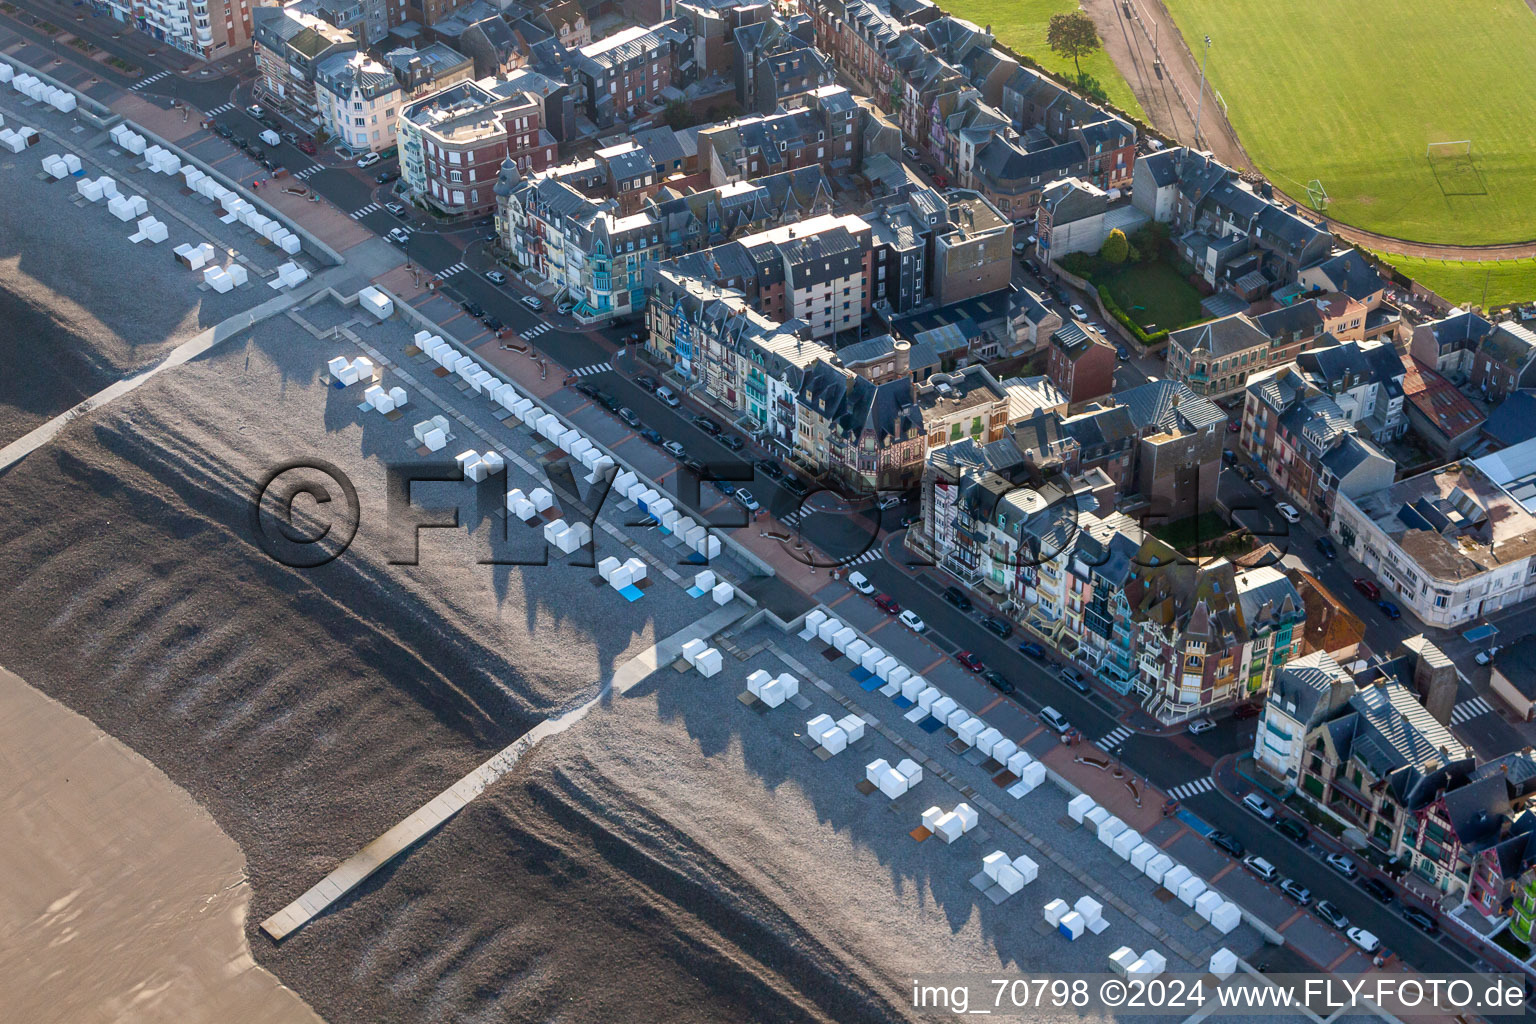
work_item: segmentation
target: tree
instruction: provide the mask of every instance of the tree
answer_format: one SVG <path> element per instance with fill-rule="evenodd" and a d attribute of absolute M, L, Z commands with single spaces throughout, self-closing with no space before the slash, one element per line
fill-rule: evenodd
<path fill-rule="evenodd" d="M 1047 37 L 1048 46 L 1053 52 L 1073 59 L 1078 76 L 1082 75 L 1079 58 L 1096 52 L 1101 46 L 1094 23 L 1089 15 L 1081 10 L 1053 15 L 1049 21 Z"/>
<path fill-rule="evenodd" d="M 1125 262 L 1129 255 L 1130 246 L 1124 232 L 1117 228 L 1111 231 L 1100 250 L 1100 255 L 1106 262 L 1117 265 Z"/>
<path fill-rule="evenodd" d="M 667 126 L 675 131 L 679 131 L 698 123 L 694 110 L 686 101 L 678 99 L 667 102 L 663 112 L 663 119 Z"/>

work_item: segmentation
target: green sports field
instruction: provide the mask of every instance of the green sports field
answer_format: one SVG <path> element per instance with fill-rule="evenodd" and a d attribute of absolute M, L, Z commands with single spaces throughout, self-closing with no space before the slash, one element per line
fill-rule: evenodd
<path fill-rule="evenodd" d="M 1033 58 L 1041 65 L 1069 80 L 1075 77 L 1073 61 L 1054 54 L 1046 44 L 1047 26 L 1052 15 L 1078 10 L 1077 0 L 945 0 L 939 5 L 955 16 L 981 26 L 990 26 L 996 39 L 1017 53 Z M 1113 105 L 1143 119 L 1144 113 L 1125 80 L 1110 59 L 1101 51 L 1079 61 L 1083 72 L 1098 80 Z"/>
<path fill-rule="evenodd" d="M 1527 259 L 1471 262 L 1416 258 L 1377 252 L 1379 258 L 1394 265 L 1399 271 L 1452 303 L 1477 306 L 1489 309 L 1525 303 L 1536 298 L 1536 259 Z"/>
<path fill-rule="evenodd" d="M 1306 182 L 1320 178 L 1330 198 L 1329 213 L 1344 222 L 1394 237 L 1430 242 L 1476 244 L 1536 239 L 1536 15 L 1520 0 L 1165 0 L 1187 41 L 1211 35 L 1208 79 L 1227 104 L 1229 118 L 1258 168 L 1288 193 L 1304 200 Z M 1427 143 L 1472 139 L 1472 160 L 1427 158 Z"/>

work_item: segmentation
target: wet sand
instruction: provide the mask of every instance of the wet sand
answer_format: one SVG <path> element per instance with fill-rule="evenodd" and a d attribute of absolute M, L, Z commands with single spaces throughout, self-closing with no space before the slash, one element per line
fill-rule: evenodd
<path fill-rule="evenodd" d="M 0 668 L 0 819 L 7 824 L 0 832 L 0 985 L 7 1019 L 31 1024 L 165 1021 L 180 1024 L 316 1024 L 320 1019 L 303 1001 L 253 960 L 244 930 L 251 895 L 240 850 L 201 807 L 154 766 L 71 711 Z"/>

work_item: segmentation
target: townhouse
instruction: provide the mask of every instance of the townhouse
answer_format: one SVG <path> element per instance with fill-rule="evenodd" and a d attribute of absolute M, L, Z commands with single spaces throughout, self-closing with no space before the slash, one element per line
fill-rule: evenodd
<path fill-rule="evenodd" d="M 814 165 L 746 181 L 739 181 L 683 194 L 664 188 L 648 198 L 645 206 L 660 223 L 668 253 L 678 255 L 716 246 L 735 238 L 830 213 L 834 202 L 831 186 L 822 168 Z"/>
<path fill-rule="evenodd" d="M 845 87 L 827 84 L 796 99 L 797 107 L 766 115 L 738 118 L 699 131 L 700 154 L 707 154 L 711 185 L 755 178 L 812 165 L 824 165 L 834 172 L 857 169 L 863 161 L 862 144 L 868 116 Z"/>
<path fill-rule="evenodd" d="M 1254 376 L 1246 389 L 1238 446 L 1253 457 L 1284 496 L 1298 508 L 1329 522 L 1338 495 L 1355 497 L 1375 491 L 1392 483 L 1396 469 L 1395 462 L 1361 434 L 1333 396 L 1317 385 L 1315 377 L 1295 363 Z"/>
<path fill-rule="evenodd" d="M 1147 223 L 1148 217 L 1128 201 L 1112 202 L 1105 190 L 1081 179 L 1068 177 L 1050 182 L 1041 193 L 1034 220 L 1035 252 L 1041 260 L 1050 261 L 1074 252 L 1098 253 L 1112 231 L 1119 230 L 1128 236 Z"/>
<path fill-rule="evenodd" d="M 435 42 L 422 46 L 404 46 L 389 50 L 383 59 L 399 83 L 406 99 L 418 99 L 475 77 L 473 61 L 445 44 Z"/>
<path fill-rule="evenodd" d="M 1174 247 L 1213 289 L 1231 293 L 1239 302 L 1251 302 L 1296 281 L 1301 270 L 1331 256 L 1332 236 L 1291 206 L 1278 204 L 1266 184 L 1249 185 L 1236 172 L 1207 155 L 1175 146 L 1137 159 L 1133 171 L 1132 202 L 1152 219 L 1169 224 Z"/>
<path fill-rule="evenodd" d="M 1336 497 L 1330 533 L 1379 580 L 1387 595 L 1427 624 L 1447 628 L 1460 626 L 1536 595 L 1536 492 L 1536 441 L 1528 441 L 1480 459 L 1464 459 L 1365 494 Z"/>
<path fill-rule="evenodd" d="M 1100 507 L 1091 477 L 1065 474 L 1060 434 L 1049 448 L 1024 452 L 1014 439 L 965 439 L 930 453 L 923 477 L 923 527 L 908 540 L 963 583 L 992 592 L 1000 608 L 1118 693 L 1136 696 L 1160 722 L 1178 722 L 1265 691 L 1275 671 L 1300 653 L 1306 613 L 1295 585 L 1276 568 L 1240 569 L 1221 558 L 1196 566 L 1144 532 L 1134 519 Z M 1037 431 L 1029 433 L 1034 444 L 1044 435 Z"/>
<path fill-rule="evenodd" d="M 316 73 L 320 64 L 336 54 L 351 54 L 359 49 L 352 32 L 337 28 L 318 16 L 304 11 L 299 3 L 285 7 L 258 7 L 253 13 L 253 45 L 258 74 L 257 95 L 263 100 L 288 110 L 301 120 L 319 120 L 316 91 Z"/>
<path fill-rule="evenodd" d="M 1118 362 L 1116 351 L 1099 333 L 1086 325 L 1073 320 L 1065 322 L 1051 335 L 1048 345 L 1047 375 L 1072 403 L 1081 403 L 1107 394 L 1114 389 L 1114 375 Z"/>
<path fill-rule="evenodd" d="M 562 179 L 560 168 L 524 177 L 509 158 L 502 168 L 494 188 L 497 235 L 515 266 L 531 270 L 554 286 L 556 301 L 570 301 L 573 316 L 586 323 L 640 313 L 645 305 L 648 272 L 666 251 L 659 221 L 649 212 L 624 215 L 615 199 L 593 200 Z"/>
<path fill-rule="evenodd" d="M 647 26 L 632 26 L 576 49 L 571 65 L 583 87 L 585 115 L 600 128 L 631 123 L 661 102 L 662 91 L 684 80 L 680 65 L 687 62 L 688 37 L 684 23 L 674 20 Z"/>
<path fill-rule="evenodd" d="M 1409 348 L 1414 358 L 1486 402 L 1501 402 L 1516 390 L 1536 386 L 1536 333 L 1516 322 L 1492 323 L 1475 312 L 1455 311 L 1440 321 L 1415 325 Z"/>
<path fill-rule="evenodd" d="M 341 144 L 356 152 L 380 151 L 397 145 L 396 124 L 403 97 L 399 82 L 389 68 L 363 53 L 335 53 L 318 64 L 315 76 L 316 99 L 321 123 L 325 130 Z"/>
<path fill-rule="evenodd" d="M 941 305 L 949 305 L 1007 288 L 1011 280 L 1013 264 L 1014 225 L 982 195 L 972 190 L 952 189 L 940 196 L 929 189 L 912 193 L 909 200 L 927 221 L 931 234 L 929 266 L 933 297 Z"/>
<path fill-rule="evenodd" d="M 1168 376 L 1188 385 L 1194 392 L 1216 400 L 1241 393 L 1252 374 L 1294 361 L 1305 349 L 1334 344 L 1335 339 L 1324 331 L 1325 322 L 1316 303 L 1310 300 L 1255 317 L 1238 312 L 1170 333 L 1166 357 Z"/>
<path fill-rule="evenodd" d="M 1256 730 L 1254 752 L 1255 762 L 1288 790 L 1298 786 L 1307 752 L 1307 737 L 1321 724 L 1337 716 L 1356 692 L 1355 680 L 1326 651 L 1315 651 L 1296 658 L 1276 671 Z"/>
<path fill-rule="evenodd" d="M 555 140 L 541 125 L 543 105 L 541 97 L 516 87 L 515 81 L 488 80 L 464 82 L 402 107 L 396 123 L 402 181 L 409 196 L 449 216 L 477 216 L 494 212 L 498 206 L 495 188 L 503 163 L 509 159 L 522 170 L 534 173 L 553 163 L 557 147 Z"/>

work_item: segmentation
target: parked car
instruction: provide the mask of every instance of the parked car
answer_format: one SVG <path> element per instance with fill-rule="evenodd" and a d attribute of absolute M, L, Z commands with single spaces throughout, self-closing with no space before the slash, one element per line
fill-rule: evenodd
<path fill-rule="evenodd" d="M 1496 645 L 1486 649 L 1477 651 L 1474 656 L 1475 662 L 1479 665 L 1490 665 L 1501 648 Z"/>
<path fill-rule="evenodd" d="M 998 617 L 986 616 L 981 621 L 982 626 L 1002 639 L 1006 639 L 1011 636 L 1013 629 L 1008 622 Z"/>
<path fill-rule="evenodd" d="M 664 443 L 662 447 L 670 454 L 677 458 L 683 458 L 686 454 L 686 450 L 682 444 L 674 440 L 669 440 Z"/>
<path fill-rule="evenodd" d="M 874 602 L 881 610 L 890 615 L 895 615 L 901 613 L 901 607 L 897 601 L 891 595 L 882 593 L 878 595 L 874 598 Z"/>
<path fill-rule="evenodd" d="M 1372 954 L 1378 951 L 1382 947 L 1379 939 L 1372 933 L 1360 927 L 1349 927 L 1346 932 L 1349 939 L 1364 952 Z"/>
<path fill-rule="evenodd" d="M 1015 690 L 1015 685 L 1000 672 L 996 670 L 987 670 L 982 676 L 987 682 L 1001 693 L 1006 694 L 1012 694 Z"/>
<path fill-rule="evenodd" d="M 720 437 L 721 444 L 729 450 L 734 451 L 741 451 L 746 445 L 745 439 L 735 434 L 725 434 Z"/>
<path fill-rule="evenodd" d="M 957 651 L 955 655 L 956 660 L 964 667 L 975 673 L 979 673 L 983 672 L 985 667 L 981 659 L 975 653 L 968 650 Z"/>
<path fill-rule="evenodd" d="M 1249 793 L 1242 800 L 1242 805 L 1265 821 L 1272 822 L 1276 817 L 1276 813 L 1269 803 L 1256 793 Z"/>
<path fill-rule="evenodd" d="M 1268 882 L 1275 882 L 1279 876 L 1278 869 L 1266 859 L 1256 854 L 1250 854 L 1242 858 L 1242 862 L 1245 867 L 1258 877 Z"/>
<path fill-rule="evenodd" d="M 1240 704 L 1235 705 L 1233 709 L 1233 717 L 1240 720 L 1258 717 L 1262 712 L 1262 705 L 1254 702 L 1245 702 Z"/>
<path fill-rule="evenodd" d="M 595 400 L 606 409 L 612 412 L 616 412 L 620 408 L 620 404 L 614 396 L 600 389 L 596 393 Z"/>
<path fill-rule="evenodd" d="M 1039 659 L 1043 659 L 1046 655 L 1044 647 L 1038 643 L 1031 641 L 1023 641 L 1017 645 L 1017 649 L 1025 655 Z"/>
<path fill-rule="evenodd" d="M 749 512 L 755 513 L 761 510 L 761 505 L 749 491 L 745 489 L 740 489 L 735 491 L 734 496 L 735 500 L 740 504 Z"/>
<path fill-rule="evenodd" d="M 1245 847 L 1240 841 L 1228 833 L 1218 830 L 1210 833 L 1207 837 L 1212 844 L 1235 858 L 1242 858 L 1245 853 Z"/>
<path fill-rule="evenodd" d="M 1377 878 L 1366 878 L 1360 884 L 1361 889 L 1383 904 L 1391 904 L 1395 899 L 1395 895 L 1388 884 Z"/>
<path fill-rule="evenodd" d="M 656 389 L 656 397 L 671 408 L 678 408 L 681 404 L 681 400 L 668 386 L 661 386 Z"/>
<path fill-rule="evenodd" d="M 785 474 L 781 482 L 782 487 L 787 491 L 797 497 L 802 497 L 809 492 L 810 486 L 793 474 Z"/>
<path fill-rule="evenodd" d="M 1270 497 L 1273 493 L 1273 488 L 1266 480 L 1253 479 L 1252 484 L 1253 488 L 1260 494 L 1265 497 Z"/>
<path fill-rule="evenodd" d="M 1123 345 L 1117 346 L 1117 360 L 1121 362 L 1127 362 L 1130 358 L 1130 351 Z"/>
<path fill-rule="evenodd" d="M 1073 318 L 1081 322 L 1087 322 L 1088 318 L 1088 313 L 1081 305 L 1074 303 L 1069 306 L 1069 310 Z"/>
<path fill-rule="evenodd" d="M 542 300 L 536 296 L 530 295 L 525 295 L 520 297 L 519 301 L 528 308 L 534 311 L 541 311 L 543 307 Z"/>
<path fill-rule="evenodd" d="M 900 613 L 899 620 L 902 625 L 916 633 L 922 633 L 926 631 L 926 625 L 924 621 L 912 611 L 909 609 Z"/>
<path fill-rule="evenodd" d="M 634 378 L 634 383 L 648 392 L 654 393 L 659 384 L 655 379 L 647 375 L 641 375 Z"/>
<path fill-rule="evenodd" d="M 1340 853 L 1330 853 L 1325 858 L 1325 863 L 1344 877 L 1352 879 L 1358 876 L 1358 869 L 1352 859 Z"/>
<path fill-rule="evenodd" d="M 1063 682 L 1078 692 L 1085 695 L 1090 693 L 1091 689 L 1078 670 L 1073 667 L 1064 667 L 1060 673 L 1060 677 Z"/>
<path fill-rule="evenodd" d="M 1405 906 L 1402 912 L 1404 918 L 1415 927 L 1427 934 L 1432 935 L 1437 934 L 1440 930 L 1437 921 L 1427 912 L 1417 907 Z"/>
<path fill-rule="evenodd" d="M 1190 735 L 1198 735 L 1216 728 L 1215 722 L 1208 718 L 1201 718 L 1190 722 L 1187 730 Z"/>
<path fill-rule="evenodd" d="M 1313 908 L 1314 913 L 1322 920 L 1338 929 L 1348 928 L 1348 918 L 1333 904 L 1326 900 L 1320 900 Z"/>
<path fill-rule="evenodd" d="M 898 494 L 889 494 L 879 499 L 878 506 L 878 510 L 886 510 L 897 507 L 903 503 L 904 499 L 902 495 Z"/>
<path fill-rule="evenodd" d="M 499 332 L 506 326 L 495 315 L 487 314 L 481 318 L 482 324 L 489 330 L 493 332 Z"/>
<path fill-rule="evenodd" d="M 400 177 L 399 171 L 388 169 L 379 173 L 374 177 L 377 184 L 387 184 L 396 180 Z"/>
<path fill-rule="evenodd" d="M 1308 838 L 1308 830 L 1305 824 L 1296 819 L 1290 818 L 1285 818 L 1278 821 L 1275 825 L 1276 831 L 1297 843 L 1305 843 Z"/>
<path fill-rule="evenodd" d="M 1381 599 L 1376 602 L 1377 607 L 1381 610 L 1386 617 L 1391 620 L 1397 620 L 1401 618 L 1401 612 L 1398 606 L 1394 602 L 1385 599 Z"/>
<path fill-rule="evenodd" d="M 316 155 L 318 150 L 316 144 L 310 139 L 301 138 L 296 144 L 297 148 L 302 152 L 308 155 Z"/>
<path fill-rule="evenodd" d="M 655 445 L 660 446 L 664 444 L 664 438 L 659 432 L 652 428 L 646 428 L 641 430 L 639 436 L 651 443 Z"/>
<path fill-rule="evenodd" d="M 499 270 L 491 270 L 486 273 L 487 280 L 497 285 L 504 285 L 507 281 L 506 274 Z"/>
<path fill-rule="evenodd" d="M 366 169 L 380 162 L 382 158 L 379 153 L 371 152 L 358 159 L 355 165 L 360 169 Z"/>
<path fill-rule="evenodd" d="M 944 600 L 963 612 L 969 612 L 973 607 L 971 600 L 962 590 L 954 586 L 948 586 L 942 594 Z"/>
<path fill-rule="evenodd" d="M 557 312 L 561 315 L 566 315 L 570 314 L 574 307 L 574 304 L 568 301 L 562 301 L 557 307 Z"/>
<path fill-rule="evenodd" d="M 394 216 L 401 218 L 405 218 L 408 212 L 406 207 L 402 204 L 397 202 L 392 202 L 385 205 L 385 209 Z"/>
<path fill-rule="evenodd" d="M 771 459 L 762 459 L 755 463 L 756 468 L 766 476 L 772 479 L 778 480 L 784 478 L 785 472 L 781 466 L 775 461 Z"/>
<path fill-rule="evenodd" d="M 471 300 L 466 299 L 460 303 L 462 310 L 467 314 L 477 319 L 482 318 L 485 314 L 485 310 L 477 303 Z"/>
<path fill-rule="evenodd" d="M 633 410 L 626 406 L 618 409 L 617 414 L 620 419 L 629 426 L 638 428 L 641 424 L 640 418 Z"/>
<path fill-rule="evenodd" d="M 1379 586 L 1374 582 L 1364 578 L 1356 578 L 1352 581 L 1355 589 L 1369 600 L 1376 601 L 1380 599 L 1381 593 Z"/>
<path fill-rule="evenodd" d="M 1301 519 L 1301 513 L 1292 505 L 1284 501 L 1276 503 L 1276 508 L 1280 515 L 1288 522 L 1294 524 L 1299 523 Z"/>
<path fill-rule="evenodd" d="M 1071 729 L 1070 723 L 1061 713 L 1051 706 L 1046 706 L 1041 709 L 1040 716 L 1042 722 L 1062 735 Z"/>
<path fill-rule="evenodd" d="M 1331 560 L 1336 559 L 1338 554 L 1336 546 L 1331 538 L 1326 535 L 1323 535 L 1318 537 L 1315 543 L 1316 548 L 1326 559 Z"/>
<path fill-rule="evenodd" d="M 231 139 L 234 134 L 233 129 L 227 125 L 221 123 L 215 125 L 215 130 L 218 135 L 225 139 Z"/>
<path fill-rule="evenodd" d="M 296 145 L 299 140 L 297 134 L 292 131 L 285 131 L 280 134 L 283 139 L 291 144 Z"/>
<path fill-rule="evenodd" d="M 693 424 L 702 431 L 712 436 L 718 437 L 722 432 L 721 426 L 709 417 L 700 413 L 692 418 Z"/>
<path fill-rule="evenodd" d="M 1309 905 L 1311 901 L 1310 890 L 1293 879 L 1285 878 L 1280 882 L 1279 889 L 1299 905 L 1304 907 Z"/>
<path fill-rule="evenodd" d="M 246 108 L 246 113 L 251 117 L 260 120 L 265 116 L 264 109 L 259 105 L 254 104 Z"/>
<path fill-rule="evenodd" d="M 875 589 L 868 579 L 862 572 L 854 571 L 847 576 L 847 581 L 851 588 L 862 594 L 868 596 L 875 594 Z"/>

